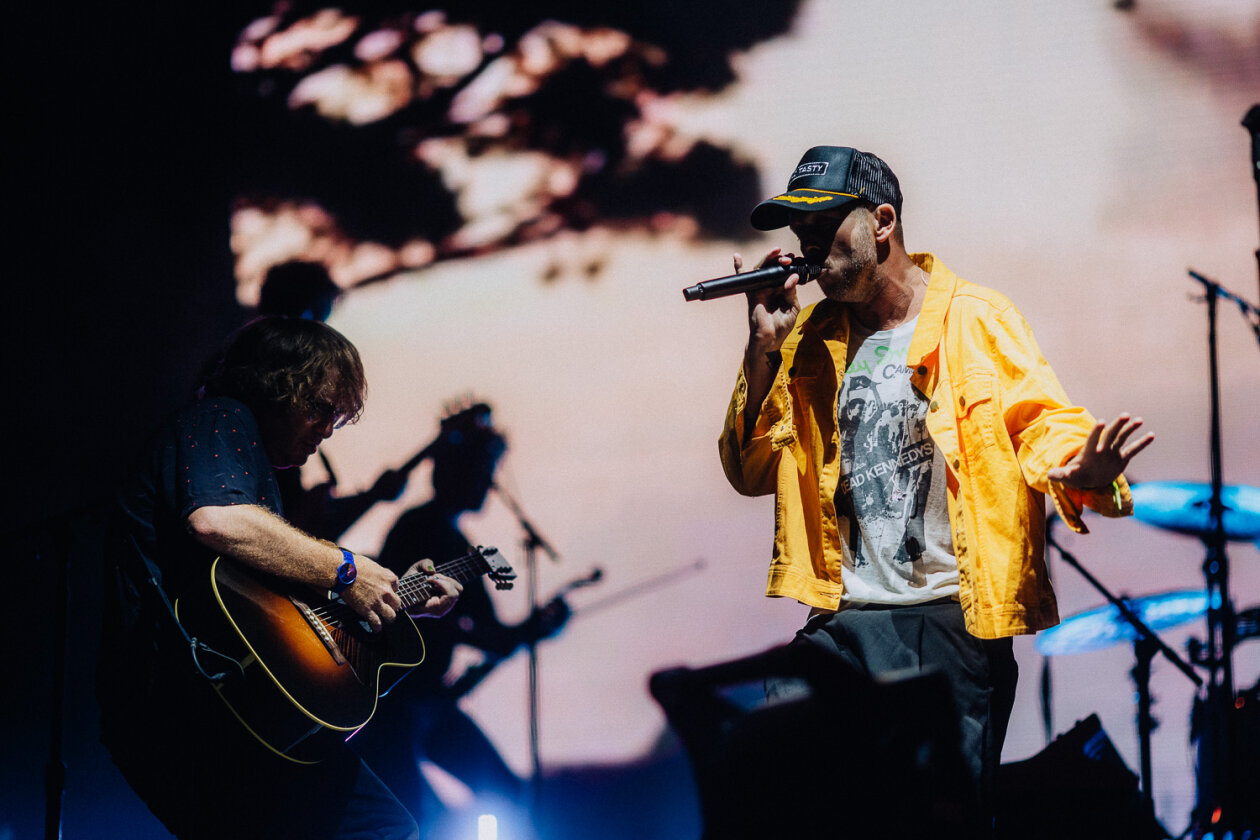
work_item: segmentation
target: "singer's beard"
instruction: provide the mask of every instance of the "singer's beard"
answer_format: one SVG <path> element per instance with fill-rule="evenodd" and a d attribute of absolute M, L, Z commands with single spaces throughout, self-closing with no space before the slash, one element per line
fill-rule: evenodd
<path fill-rule="evenodd" d="M 872 299 L 878 290 L 877 274 L 878 260 L 877 246 L 871 231 L 865 225 L 859 225 L 854 230 L 849 247 L 843 251 L 838 251 L 834 244 L 830 252 L 822 262 L 822 270 L 817 279 L 820 287 L 828 299 L 843 303 L 863 302 Z"/>

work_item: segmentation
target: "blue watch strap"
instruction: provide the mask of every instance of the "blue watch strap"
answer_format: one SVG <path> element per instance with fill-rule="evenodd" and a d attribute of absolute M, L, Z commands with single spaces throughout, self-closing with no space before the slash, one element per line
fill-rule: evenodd
<path fill-rule="evenodd" d="M 330 591 L 334 594 L 339 594 L 352 584 L 355 580 L 357 575 L 357 569 L 354 562 L 352 552 L 342 547 L 338 547 L 343 556 L 343 563 L 338 567 L 337 574 L 337 580 Z"/>

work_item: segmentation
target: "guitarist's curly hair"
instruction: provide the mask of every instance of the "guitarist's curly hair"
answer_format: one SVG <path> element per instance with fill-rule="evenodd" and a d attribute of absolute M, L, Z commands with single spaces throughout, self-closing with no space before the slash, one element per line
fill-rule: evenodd
<path fill-rule="evenodd" d="M 268 316 L 254 319 L 233 334 L 199 391 L 202 396 L 224 396 L 240 400 L 256 413 L 269 411 L 310 410 L 320 402 L 333 406 L 336 425 L 355 422 L 361 414 L 367 390 L 366 378 L 358 351 L 348 339 L 328 325 L 312 319 Z"/>

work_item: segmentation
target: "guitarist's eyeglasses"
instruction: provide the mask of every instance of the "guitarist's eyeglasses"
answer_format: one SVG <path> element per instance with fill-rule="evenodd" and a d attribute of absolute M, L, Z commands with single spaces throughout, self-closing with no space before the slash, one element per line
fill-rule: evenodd
<path fill-rule="evenodd" d="M 340 429 L 345 425 L 349 418 L 339 414 L 336 406 L 325 401 L 313 400 L 307 400 L 309 410 L 308 421 L 323 426 L 331 422 L 334 429 Z"/>

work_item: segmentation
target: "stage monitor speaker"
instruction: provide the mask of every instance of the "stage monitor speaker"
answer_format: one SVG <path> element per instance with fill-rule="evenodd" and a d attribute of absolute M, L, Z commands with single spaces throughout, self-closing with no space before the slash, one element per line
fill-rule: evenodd
<path fill-rule="evenodd" d="M 976 811 L 959 746 L 959 735 L 948 684 L 942 675 L 924 672 L 875 682 L 825 650 L 800 645 L 778 647 L 754 656 L 698 669 L 679 668 L 653 674 L 649 687 L 687 751 L 699 795 L 704 840 L 824 836 L 830 838 L 967 837 Z M 766 701 L 760 685 L 770 676 L 800 680 L 802 691 L 790 699 Z"/>
<path fill-rule="evenodd" d="M 1090 715 L 1030 759 L 1001 765 L 996 778 L 997 795 L 996 840 L 1058 840 L 1069 837 L 1079 840 L 1157 840 L 1170 836 L 1154 817 L 1150 806 L 1139 790 L 1137 776 L 1128 769 L 1103 729 L 1097 715 Z"/>

